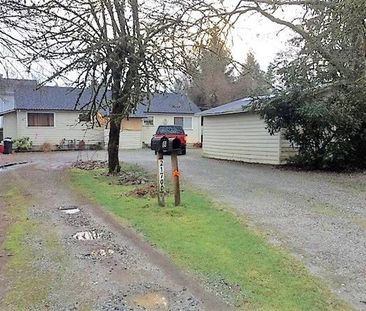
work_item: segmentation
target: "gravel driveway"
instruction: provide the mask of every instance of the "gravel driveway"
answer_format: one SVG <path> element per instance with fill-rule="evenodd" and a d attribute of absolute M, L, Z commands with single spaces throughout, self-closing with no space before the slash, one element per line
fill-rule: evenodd
<path fill-rule="evenodd" d="M 263 231 L 270 241 L 288 250 L 305 264 L 313 274 L 324 279 L 335 292 L 359 310 L 366 310 L 366 174 L 344 174 L 290 171 L 269 166 L 245 164 L 202 158 L 199 150 L 188 150 L 187 155 L 179 157 L 183 180 L 188 182 L 209 193 L 215 200 L 228 204 L 246 217 L 250 225 Z M 45 161 L 54 166 L 63 165 L 68 161 L 74 161 L 80 155 L 85 159 L 107 159 L 105 152 L 85 153 L 67 153 L 37 154 L 30 157 L 41 164 Z M 123 151 L 120 158 L 124 161 L 137 163 L 151 170 L 155 169 L 155 157 L 149 149 L 139 151 Z M 29 159 L 30 155 L 17 155 L 18 160 Z M 166 169 L 170 169 L 170 159 L 166 156 Z"/>
<path fill-rule="evenodd" d="M 17 210 L 21 208 L 26 217 L 26 227 L 32 228 L 22 239 L 22 250 L 31 255 L 27 257 L 27 264 L 22 264 L 16 268 L 1 269 L 7 265 L 7 255 L 11 259 L 14 254 L 9 254 L 9 250 L 0 248 L 0 310 L 89 310 L 106 311 L 155 310 L 170 311 L 231 310 L 232 307 L 223 302 L 214 291 L 209 291 L 206 286 L 189 273 L 179 268 L 163 253 L 144 241 L 143 237 L 130 228 L 114 218 L 100 207 L 75 193 L 68 184 L 68 175 L 62 170 L 68 163 L 76 160 L 78 153 L 64 153 L 46 153 L 17 154 L 4 158 L 0 158 L 0 164 L 13 161 L 28 161 L 28 164 L 19 165 L 0 170 L 0 244 L 7 231 L 8 225 L 15 220 L 10 211 L 14 206 L 6 204 L 8 193 L 18 193 L 14 201 L 23 200 L 28 203 L 15 206 Z M 104 153 L 84 153 L 89 158 L 104 157 Z M 75 213 L 68 214 L 59 207 L 66 208 Z M 40 302 L 38 296 L 43 297 Z"/>
<path fill-rule="evenodd" d="M 264 231 L 271 242 L 281 245 L 305 263 L 312 273 L 325 279 L 334 292 L 360 310 L 366 310 L 366 173 L 343 174 L 312 172 L 298 172 L 281 169 L 270 166 L 238 163 L 202 158 L 199 150 L 188 150 L 187 155 L 179 157 L 182 174 L 184 179 L 207 192 L 220 202 L 227 203 L 248 218 L 251 225 Z M 155 169 L 155 159 L 151 152 L 145 150 L 140 152 L 125 152 L 121 154 L 123 160 L 138 163 L 149 169 Z M 170 168 L 169 157 L 166 157 L 166 169 Z"/>

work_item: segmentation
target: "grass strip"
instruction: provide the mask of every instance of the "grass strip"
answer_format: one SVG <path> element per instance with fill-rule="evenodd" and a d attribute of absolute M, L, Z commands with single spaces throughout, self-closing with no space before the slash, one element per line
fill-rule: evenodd
<path fill-rule="evenodd" d="M 101 170 L 87 171 L 72 169 L 71 174 L 72 184 L 84 195 L 90 198 L 113 214 L 126 220 L 145 235 L 146 239 L 167 252 L 176 263 L 213 281 L 223 279 L 228 284 L 239 285 L 241 289 L 241 294 L 237 296 L 237 304 L 241 309 L 250 310 L 348 310 L 352 309 L 336 298 L 322 282 L 309 274 L 304 266 L 280 248 L 272 246 L 266 242 L 262 235 L 247 227 L 243 221 L 225 208 L 214 203 L 201 193 L 187 188 L 182 195 L 182 206 L 174 209 L 172 198 L 168 198 L 166 208 L 158 207 L 156 200 L 148 197 L 138 198 L 129 195 L 137 186 L 128 186 L 116 184 L 116 178 L 103 175 Z M 123 170 L 142 170 L 136 166 L 124 165 Z"/>

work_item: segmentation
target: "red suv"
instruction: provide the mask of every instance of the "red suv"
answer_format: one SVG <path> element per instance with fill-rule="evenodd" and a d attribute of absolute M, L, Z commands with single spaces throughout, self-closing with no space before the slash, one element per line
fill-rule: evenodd
<path fill-rule="evenodd" d="M 170 138 L 176 138 L 180 140 L 181 144 L 180 154 L 185 155 L 186 153 L 186 138 L 187 136 L 184 131 L 182 127 L 183 126 L 171 125 L 162 125 L 160 126 L 159 126 L 156 132 L 153 137 L 153 139 L 165 137 Z"/>

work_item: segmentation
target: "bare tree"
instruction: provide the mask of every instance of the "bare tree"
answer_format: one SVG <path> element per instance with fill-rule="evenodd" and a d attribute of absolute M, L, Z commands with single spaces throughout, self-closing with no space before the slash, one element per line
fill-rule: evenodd
<path fill-rule="evenodd" d="M 24 26 L 23 21 L 25 16 L 30 17 L 30 14 L 25 15 L 27 6 L 23 2 L 10 0 L 0 0 L 0 68 L 7 72 L 12 69 L 17 72 L 17 65 L 20 65 L 19 60 L 24 60 L 28 55 L 28 50 L 22 42 L 24 34 L 28 30 Z"/>
<path fill-rule="evenodd" d="M 110 109 L 110 129 L 108 149 L 110 173 L 120 171 L 118 155 L 121 119 L 129 115 L 140 101 L 165 86 L 177 72 L 184 70 L 183 62 L 187 51 L 199 37 L 204 36 L 206 29 L 221 21 L 220 12 L 223 8 L 219 5 L 213 5 L 216 1 L 203 0 L 159 1 L 117 0 L 41 0 L 37 1 L 25 0 L 23 4 L 17 8 L 17 14 L 27 21 L 13 26 L 22 33 L 22 40 L 15 37 L 10 39 L 26 50 L 28 57 L 23 59 L 31 70 L 33 64 L 45 62 L 51 66 L 53 72 L 43 84 L 61 77 L 80 91 L 80 97 L 87 90 L 93 90 L 89 103 L 80 108 L 88 109 L 90 116 L 94 116 L 99 109 Z M 2 0 L 9 5 L 14 1 Z"/>

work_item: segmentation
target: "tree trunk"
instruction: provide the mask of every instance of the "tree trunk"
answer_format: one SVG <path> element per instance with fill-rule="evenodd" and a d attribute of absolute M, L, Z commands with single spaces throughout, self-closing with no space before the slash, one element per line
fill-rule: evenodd
<path fill-rule="evenodd" d="M 120 131 L 121 123 L 118 119 L 117 117 L 117 120 L 111 120 L 110 125 L 109 139 L 108 146 L 108 163 L 109 173 L 116 173 L 120 172 L 119 156 L 118 155 L 119 149 L 119 145 Z"/>
<path fill-rule="evenodd" d="M 110 123 L 110 127 L 108 147 L 108 161 L 109 173 L 116 173 L 120 172 L 119 155 L 118 157 L 120 132 L 122 116 L 121 114 L 123 110 L 123 102 L 121 102 L 121 68 L 117 66 L 116 68 L 112 69 L 112 75 L 113 79 L 112 88 L 112 107 Z"/>

